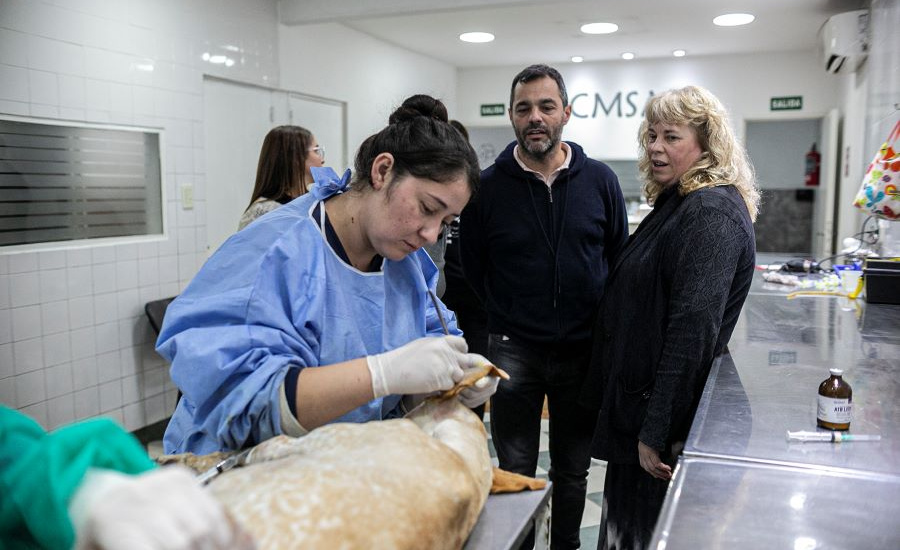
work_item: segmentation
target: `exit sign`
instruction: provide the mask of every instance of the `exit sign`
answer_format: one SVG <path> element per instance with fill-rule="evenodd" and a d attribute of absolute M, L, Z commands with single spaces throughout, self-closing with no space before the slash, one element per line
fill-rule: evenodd
<path fill-rule="evenodd" d="M 501 116 L 505 114 L 505 106 L 502 102 L 501 104 L 481 104 L 480 109 L 481 116 Z"/>
<path fill-rule="evenodd" d="M 791 110 L 801 110 L 803 105 L 803 100 L 802 96 L 787 96 L 783 97 L 772 97 L 770 101 L 770 111 Z"/>

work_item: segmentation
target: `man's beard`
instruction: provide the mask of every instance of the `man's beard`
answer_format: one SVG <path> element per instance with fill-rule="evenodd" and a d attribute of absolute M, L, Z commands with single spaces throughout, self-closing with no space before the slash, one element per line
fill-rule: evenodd
<path fill-rule="evenodd" d="M 523 153 L 528 156 L 536 160 L 543 161 L 546 157 L 556 146 L 560 141 L 562 131 L 562 127 L 554 127 L 543 124 L 533 125 L 531 124 L 520 132 L 517 128 L 515 131 L 518 143 Z M 525 139 L 528 132 L 534 129 L 541 129 L 545 131 L 547 138 L 537 142 Z"/>

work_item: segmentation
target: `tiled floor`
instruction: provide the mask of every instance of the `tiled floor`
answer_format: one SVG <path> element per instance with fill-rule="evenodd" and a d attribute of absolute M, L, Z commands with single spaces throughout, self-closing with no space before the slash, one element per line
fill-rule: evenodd
<path fill-rule="evenodd" d="M 592 464 L 589 470 L 585 508 L 581 525 L 581 548 L 585 550 L 594 550 L 597 546 L 601 516 L 602 498 L 606 467 L 605 462 L 592 459 Z M 541 430 L 538 465 L 536 477 L 546 479 L 550 464 L 548 445 L 549 420 L 543 419 L 541 423 Z M 496 453 L 490 438 L 490 413 L 485 413 L 485 423 L 488 433 L 490 451 L 494 464 L 497 465 Z"/>

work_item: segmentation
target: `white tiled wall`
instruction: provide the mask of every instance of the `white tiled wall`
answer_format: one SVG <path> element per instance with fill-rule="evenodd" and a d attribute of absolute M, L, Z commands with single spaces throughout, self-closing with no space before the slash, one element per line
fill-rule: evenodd
<path fill-rule="evenodd" d="M 95 415 L 111 416 L 131 431 L 171 415 L 176 395 L 164 362 L 153 350 L 154 335 L 142 311 L 145 302 L 177 294 L 187 284 L 205 257 L 205 199 L 202 77 L 204 73 L 271 86 L 278 85 L 276 0 L 0 0 L 0 113 L 35 117 L 162 128 L 168 238 L 160 241 L 65 247 L 59 250 L 4 253 L 0 248 L 0 403 L 26 411 L 47 428 Z M 194 185 L 194 209 L 183 209 L 176 191 L 182 183 Z M 213 65 L 201 59 L 204 52 L 227 55 L 234 60 L 233 66 Z"/>

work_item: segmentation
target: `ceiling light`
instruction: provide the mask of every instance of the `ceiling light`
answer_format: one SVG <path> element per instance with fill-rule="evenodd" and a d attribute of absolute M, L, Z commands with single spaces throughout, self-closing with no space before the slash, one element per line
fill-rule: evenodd
<path fill-rule="evenodd" d="M 634 59 L 635 55 L 634 53 L 630 52 L 625 52 L 621 54 L 622 59 L 626 60 L 630 60 Z"/>
<path fill-rule="evenodd" d="M 573 63 L 580 63 L 584 61 L 584 58 L 581 56 L 573 56 L 572 55 L 571 60 Z"/>
<path fill-rule="evenodd" d="M 755 17 L 753 15 L 744 13 L 731 13 L 729 14 L 725 14 L 718 16 L 713 19 L 713 23 L 718 26 L 725 26 L 725 27 L 746 25 L 754 21 Z"/>
<path fill-rule="evenodd" d="M 677 49 L 672 52 L 672 55 L 676 57 L 683 57 L 686 55 L 686 51 L 682 49 Z"/>
<path fill-rule="evenodd" d="M 496 37 L 492 34 L 487 32 L 467 32 L 459 35 L 459 38 L 461 41 L 473 43 L 485 43 L 493 41 Z"/>
<path fill-rule="evenodd" d="M 211 63 L 216 64 L 224 64 L 228 58 L 224 55 L 211 55 L 208 61 Z"/>
<path fill-rule="evenodd" d="M 580 31 L 586 34 L 608 34 L 616 32 L 619 26 L 613 23 L 598 22 L 596 23 L 590 23 L 581 26 Z"/>

